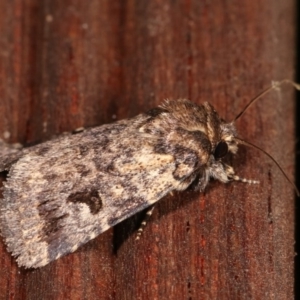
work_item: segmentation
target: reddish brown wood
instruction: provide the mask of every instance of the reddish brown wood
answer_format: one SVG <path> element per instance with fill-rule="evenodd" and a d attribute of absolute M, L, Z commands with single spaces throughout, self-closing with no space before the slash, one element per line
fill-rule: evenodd
<path fill-rule="evenodd" d="M 0 60 L 0 121 L 1 137 L 11 142 L 31 143 L 47 139 L 53 135 L 82 126 L 98 125 L 134 115 L 158 104 L 165 98 L 188 98 L 198 103 L 210 101 L 225 120 L 232 120 L 248 101 L 270 84 L 272 79 L 293 78 L 295 26 L 294 21 L 295 2 L 291 0 L 207 1 L 186 0 L 176 1 L 110 1 L 106 0 L 76 1 L 5 0 L 0 2 L 1 55 Z M 160 202 L 140 241 L 136 243 L 133 228 L 136 218 L 131 219 L 106 232 L 76 252 L 37 270 L 24 270 L 17 267 L 1 240 L 0 299 L 293 299 L 294 220 L 293 191 L 276 167 L 262 153 L 242 147 L 232 162 L 240 176 L 261 180 L 259 185 L 212 183 L 204 195 L 190 191 L 167 197 Z M 293 98 L 288 87 L 278 92 L 274 92 L 251 108 L 237 124 L 240 135 L 271 153 L 289 174 L 293 174 L 294 156 Z"/>

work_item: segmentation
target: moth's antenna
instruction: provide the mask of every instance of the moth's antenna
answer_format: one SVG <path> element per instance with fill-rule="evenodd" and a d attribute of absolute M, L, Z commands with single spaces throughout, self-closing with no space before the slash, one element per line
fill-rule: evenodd
<path fill-rule="evenodd" d="M 241 139 L 242 138 L 235 137 L 235 140 L 244 145 L 252 147 L 262 152 L 272 160 L 276 165 L 282 173 L 284 176 L 293 187 L 296 192 L 297 196 L 300 197 L 300 193 L 298 189 L 291 179 L 287 176 L 283 169 L 279 164 L 271 155 L 261 148 L 251 143 Z"/>
<path fill-rule="evenodd" d="M 244 108 L 235 118 L 231 123 L 233 123 L 237 121 L 248 109 L 248 108 L 263 96 L 272 90 L 280 87 L 282 84 L 287 83 L 292 85 L 295 89 L 300 90 L 300 84 L 298 84 L 290 80 L 286 79 L 285 79 L 281 81 L 275 81 L 271 83 L 273 84 L 259 94 L 248 103 Z"/>

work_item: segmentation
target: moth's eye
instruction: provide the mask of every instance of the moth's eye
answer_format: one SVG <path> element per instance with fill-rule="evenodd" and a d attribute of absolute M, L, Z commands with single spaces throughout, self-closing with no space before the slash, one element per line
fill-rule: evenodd
<path fill-rule="evenodd" d="M 214 154 L 215 159 L 219 159 L 225 157 L 228 152 L 228 146 L 226 142 L 222 141 L 220 142 L 219 142 L 215 149 Z"/>

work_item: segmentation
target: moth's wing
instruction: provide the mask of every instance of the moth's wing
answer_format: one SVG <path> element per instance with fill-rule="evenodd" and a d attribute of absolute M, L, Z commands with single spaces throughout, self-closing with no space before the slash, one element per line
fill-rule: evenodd
<path fill-rule="evenodd" d="M 157 140 L 135 130 L 136 124 L 134 119 L 92 129 L 79 134 L 44 143 L 28 149 L 26 154 L 11 167 L 3 192 L 4 199 L 1 201 L 0 226 L 9 251 L 17 258 L 18 265 L 28 267 L 41 267 L 63 255 L 74 251 L 80 246 L 117 223 L 157 201 L 170 191 L 176 189 L 180 189 L 182 182 L 192 174 L 194 167 L 190 165 L 190 159 L 177 162 L 172 154 L 155 152 L 153 148 Z M 180 170 L 180 179 L 173 175 L 175 170 Z"/>
<path fill-rule="evenodd" d="M 12 165 L 16 162 L 23 156 L 31 150 L 27 150 L 29 149 L 33 149 L 37 147 L 24 148 L 20 143 L 9 144 L 0 139 L 0 172 L 6 171 L 9 170 Z M 68 136 L 69 135 L 75 134 L 84 130 L 85 129 L 79 128 L 75 130 L 77 131 L 71 132 L 67 132 L 58 137 L 52 137 L 52 139 L 56 139 L 59 140 Z"/>
<path fill-rule="evenodd" d="M 2 172 L 8 170 L 11 166 L 14 163 L 23 155 L 22 146 L 19 144 L 9 144 L 5 143 L 1 138 L 0 140 L 0 172 Z"/>

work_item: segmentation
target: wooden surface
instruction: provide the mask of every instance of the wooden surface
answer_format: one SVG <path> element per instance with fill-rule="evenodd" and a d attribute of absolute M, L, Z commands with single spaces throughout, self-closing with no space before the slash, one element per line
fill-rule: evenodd
<path fill-rule="evenodd" d="M 293 77 L 295 34 L 294 14 L 295 4 L 293 0 L 201 1 L 92 0 L 88 1 L 64 0 L 2 0 L 0 4 L 0 116 L 1 139 L 27 144 L 48 140 L 51 136 L 83 126 L 88 127 L 135 115 L 158 104 L 165 98 L 188 98 L 198 103 L 210 101 L 224 119 L 231 121 L 249 100 L 275 80 Z M 259 186 L 240 183 L 223 184 L 213 181 L 204 194 L 189 191 L 167 197 L 160 202 L 140 241 L 136 243 L 134 229 L 139 216 L 126 221 L 103 234 L 74 253 L 36 270 L 20 270 L 0 240 L 0 299 L 222 299 L 293 299 L 294 219 L 293 191 L 274 164 L 262 154 L 252 149 L 242 147 L 232 163 L 240 176 L 260 180 Z M 287 87 L 270 94 L 250 109 L 237 124 L 239 135 L 261 147 L 273 155 L 289 174 L 293 176 L 294 158 L 293 92 L 291 88 Z"/>

